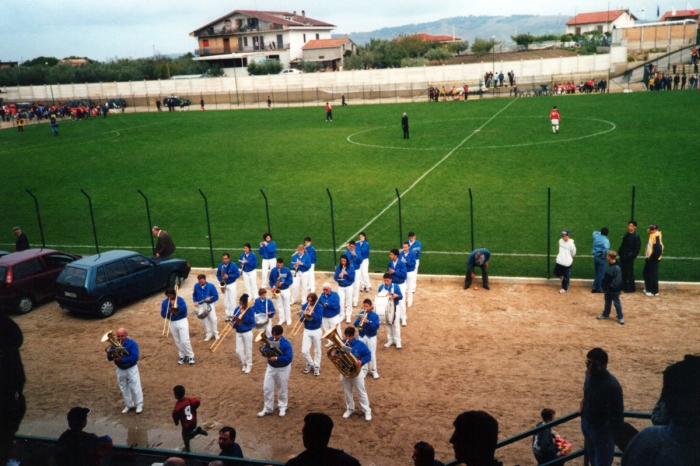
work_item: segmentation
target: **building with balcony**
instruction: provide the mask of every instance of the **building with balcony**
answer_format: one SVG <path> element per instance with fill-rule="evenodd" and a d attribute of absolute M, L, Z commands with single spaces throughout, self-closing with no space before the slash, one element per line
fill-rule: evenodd
<path fill-rule="evenodd" d="M 246 10 L 236 10 L 209 23 L 190 33 L 198 42 L 198 47 L 195 51 L 196 60 L 204 60 L 219 64 L 226 75 L 247 75 L 246 68 L 250 61 L 279 60 L 285 69 L 290 67 L 290 61 L 302 59 L 302 47 L 308 42 L 314 40 L 331 39 L 331 32 L 336 26 L 325 22 L 307 17 L 304 10 L 299 16 L 295 10 L 291 13 L 285 12 Z"/>
<path fill-rule="evenodd" d="M 612 30 L 616 28 L 632 26 L 637 18 L 629 12 L 629 10 L 622 9 L 618 10 L 603 11 L 578 14 L 566 23 L 566 33 L 578 35 L 596 31 L 602 34 L 607 32 L 612 33 Z"/>

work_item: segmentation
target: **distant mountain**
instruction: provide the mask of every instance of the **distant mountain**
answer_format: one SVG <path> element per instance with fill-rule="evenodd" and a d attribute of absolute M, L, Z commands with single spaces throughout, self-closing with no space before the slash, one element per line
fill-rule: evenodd
<path fill-rule="evenodd" d="M 467 40 L 472 43 L 475 37 L 487 39 L 495 35 L 497 41 L 505 42 L 512 42 L 510 36 L 522 33 L 530 33 L 534 35 L 555 34 L 562 34 L 566 31 L 565 24 L 571 17 L 560 15 L 554 16 L 519 15 L 507 16 L 475 16 L 469 15 L 442 19 L 438 21 L 387 28 L 366 32 L 350 32 L 349 37 L 357 44 L 364 44 L 369 42 L 370 38 L 390 39 L 401 33 L 425 33 L 433 35 L 447 35 L 451 36 L 454 28 L 455 36 Z"/>

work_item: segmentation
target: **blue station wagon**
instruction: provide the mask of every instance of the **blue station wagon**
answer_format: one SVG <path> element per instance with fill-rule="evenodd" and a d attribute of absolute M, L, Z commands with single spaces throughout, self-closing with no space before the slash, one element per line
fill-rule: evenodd
<path fill-rule="evenodd" d="M 110 317 L 119 305 L 134 301 L 170 286 L 178 285 L 189 276 L 190 264 L 186 260 L 171 258 L 161 259 L 147 257 L 133 251 L 115 250 L 76 261 L 65 268 L 58 277 L 55 284 L 56 298 L 61 308 L 76 312 L 97 314 L 101 318 Z"/>

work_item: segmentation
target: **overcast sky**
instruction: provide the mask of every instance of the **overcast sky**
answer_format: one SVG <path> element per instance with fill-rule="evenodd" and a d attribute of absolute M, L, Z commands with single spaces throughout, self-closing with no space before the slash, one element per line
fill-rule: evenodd
<path fill-rule="evenodd" d="M 448 9 L 449 2 L 437 2 L 425 0 L 355 0 L 348 2 L 321 0 L 243 0 L 237 1 L 205 0 L 0 0 L 0 61 L 20 61 L 42 56 L 66 57 L 71 55 L 88 57 L 99 60 L 128 57 L 137 58 L 153 55 L 154 49 L 160 54 L 181 53 L 195 50 L 197 42 L 189 33 L 207 23 L 236 9 L 250 9 L 306 12 L 307 16 L 337 25 L 336 33 L 362 32 L 414 23 L 428 22 L 455 16 L 528 14 L 573 16 L 575 12 L 600 11 L 621 7 L 630 9 L 640 19 L 644 8 L 646 21 L 656 19 L 656 9 L 659 4 L 662 14 L 674 5 L 677 10 L 686 9 L 686 2 L 654 2 L 647 0 L 633 0 L 626 4 L 618 0 L 589 0 L 583 1 L 539 0 L 535 2 L 508 0 L 474 2 L 460 1 L 451 3 L 455 6 Z M 695 0 L 695 7 L 700 8 L 700 0 Z"/>

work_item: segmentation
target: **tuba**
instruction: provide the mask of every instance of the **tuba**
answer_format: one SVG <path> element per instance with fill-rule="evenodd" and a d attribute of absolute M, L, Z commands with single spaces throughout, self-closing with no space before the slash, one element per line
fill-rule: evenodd
<path fill-rule="evenodd" d="M 112 358 L 116 356 L 129 356 L 129 353 L 113 335 L 113 331 L 110 330 L 102 337 L 101 342 L 109 342 L 111 345 L 105 348 L 105 352 Z"/>
<path fill-rule="evenodd" d="M 328 339 L 334 345 L 327 352 L 327 356 L 345 378 L 355 378 L 360 374 L 361 368 L 356 366 L 357 360 L 353 354 L 344 350 L 346 346 L 342 341 L 340 337 L 337 333 L 337 326 L 335 326 L 322 336 L 322 339 Z"/>
<path fill-rule="evenodd" d="M 278 348 L 272 346 L 272 343 L 263 330 L 256 337 L 254 341 L 256 342 L 263 342 L 259 349 L 263 357 L 268 358 L 279 356 L 282 356 L 284 353 Z"/>

